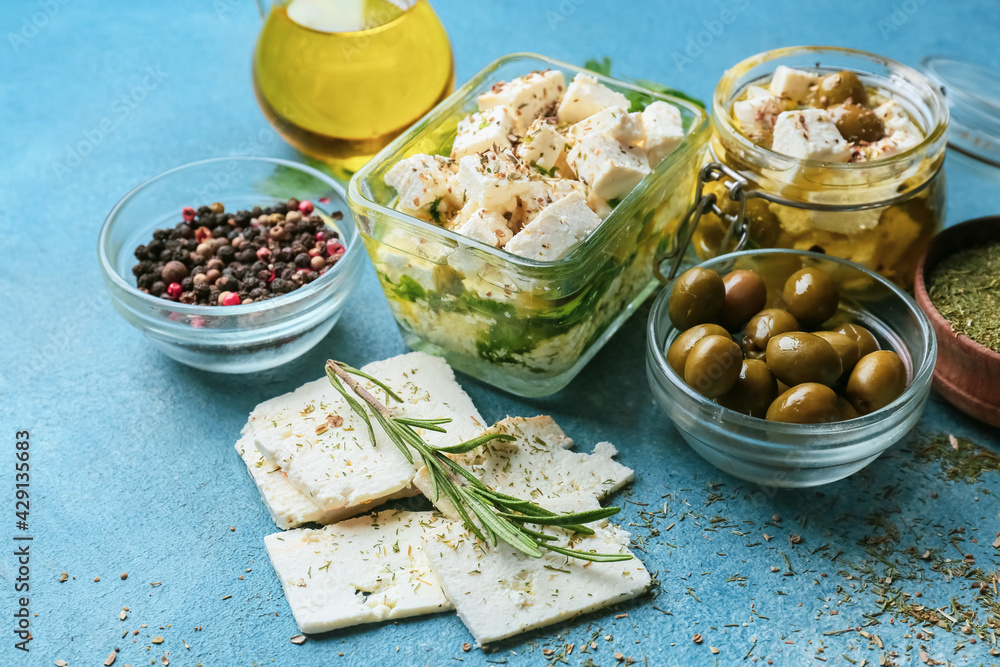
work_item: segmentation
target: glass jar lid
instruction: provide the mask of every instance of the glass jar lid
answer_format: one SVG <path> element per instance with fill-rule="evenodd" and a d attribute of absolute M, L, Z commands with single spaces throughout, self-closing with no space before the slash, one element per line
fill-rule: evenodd
<path fill-rule="evenodd" d="M 948 145 L 958 151 L 991 165 L 1000 167 L 1000 71 L 947 56 L 929 56 L 922 61 L 922 68 L 933 83 L 941 89 L 950 108 L 950 124 Z"/>

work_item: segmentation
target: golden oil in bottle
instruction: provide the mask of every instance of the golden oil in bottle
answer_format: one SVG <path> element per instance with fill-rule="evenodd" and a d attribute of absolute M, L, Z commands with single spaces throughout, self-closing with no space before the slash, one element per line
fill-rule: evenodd
<path fill-rule="evenodd" d="M 254 83 L 257 100 L 269 121 L 286 140 L 302 152 L 330 164 L 339 176 L 349 176 L 384 146 L 449 94 L 454 84 L 453 60 L 449 40 L 436 14 L 426 0 L 295 0 L 274 3 L 258 40 L 254 57 Z"/>

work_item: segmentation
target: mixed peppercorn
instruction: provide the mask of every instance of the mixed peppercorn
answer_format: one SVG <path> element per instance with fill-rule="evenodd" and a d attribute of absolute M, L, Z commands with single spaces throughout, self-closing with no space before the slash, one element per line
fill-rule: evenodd
<path fill-rule="evenodd" d="M 198 208 L 184 207 L 181 221 L 172 229 L 159 229 L 154 232 L 152 241 L 135 249 L 135 255 L 139 262 L 132 268 L 139 289 L 154 296 L 186 304 L 211 305 L 239 305 L 270 299 L 293 291 L 317 279 L 338 262 L 345 252 L 337 231 L 328 227 L 309 201 L 290 200 L 270 207 L 227 213 L 223 204 L 218 202 Z M 339 221 L 344 216 L 337 211 L 330 217 Z"/>

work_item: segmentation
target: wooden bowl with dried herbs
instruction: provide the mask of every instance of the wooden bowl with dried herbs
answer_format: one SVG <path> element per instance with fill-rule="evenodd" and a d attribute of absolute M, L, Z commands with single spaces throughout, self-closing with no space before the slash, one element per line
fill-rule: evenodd
<path fill-rule="evenodd" d="M 938 360 L 932 385 L 945 399 L 967 414 L 987 424 L 1000 427 L 1000 215 L 967 221 L 946 229 L 937 235 L 918 264 L 915 283 L 915 298 L 932 322 L 939 343 Z"/>

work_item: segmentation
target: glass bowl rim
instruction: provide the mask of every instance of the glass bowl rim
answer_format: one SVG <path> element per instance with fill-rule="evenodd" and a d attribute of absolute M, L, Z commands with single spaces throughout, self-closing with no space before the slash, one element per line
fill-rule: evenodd
<path fill-rule="evenodd" d="M 924 342 L 919 359 L 911 350 L 913 376 L 903 393 L 890 404 L 861 417 L 843 421 L 818 424 L 799 424 L 769 421 L 743 414 L 720 405 L 696 392 L 681 379 L 667 361 L 663 346 L 666 341 L 664 327 L 659 325 L 661 321 L 669 321 L 664 312 L 668 305 L 669 289 L 666 285 L 655 299 L 647 324 L 647 353 L 654 356 L 658 372 L 683 393 L 688 401 L 693 401 L 699 409 L 719 411 L 723 421 L 745 428 L 759 430 L 766 428 L 770 433 L 793 437 L 845 434 L 870 428 L 888 418 L 929 386 L 936 362 L 937 352 L 937 341 L 929 318 L 910 295 L 882 276 L 854 262 L 825 254 L 791 249 L 754 249 L 721 255 L 695 265 L 711 269 L 711 264 L 734 260 L 741 257 L 774 254 L 792 255 L 830 261 L 856 269 L 885 286 L 905 305 L 918 322 L 919 332 Z M 814 451 L 844 448 L 857 443 L 807 444 L 806 449 Z M 777 449 L 802 448 L 801 444 L 768 442 L 757 444 Z M 673 328 L 672 323 L 665 328 Z"/>
<path fill-rule="evenodd" d="M 174 312 L 205 317 L 230 316 L 263 312 L 279 307 L 288 306 L 307 299 L 322 290 L 340 274 L 350 262 L 345 261 L 350 253 L 357 253 L 356 247 L 360 243 L 359 236 L 353 228 L 349 233 L 343 258 L 318 279 L 292 292 L 266 301 L 230 306 L 217 306 L 182 303 L 163 299 L 141 291 L 138 287 L 129 283 L 112 265 L 106 248 L 110 232 L 121 209 L 148 186 L 188 169 L 218 163 L 233 161 L 268 163 L 294 169 L 317 178 L 332 188 L 344 203 L 348 214 L 352 216 L 344 188 L 331 177 L 316 169 L 294 161 L 280 158 L 253 156 L 231 156 L 210 158 L 180 165 L 147 179 L 135 186 L 120 198 L 104 220 L 98 239 L 98 254 L 102 271 L 106 278 L 141 302 L 158 309 L 168 309 Z M 346 223 L 344 227 L 353 227 Z M 118 300 L 112 293 L 112 299 Z"/>
<path fill-rule="evenodd" d="M 496 261 L 532 269 L 556 270 L 578 264 L 584 256 L 598 252 L 602 248 L 609 229 L 615 227 L 607 221 L 621 218 L 617 214 L 650 184 L 646 182 L 657 174 L 673 170 L 681 161 L 681 157 L 694 159 L 702 147 L 699 141 L 688 141 L 702 136 L 706 141 L 711 121 L 708 110 L 680 97 L 656 92 L 622 79 L 608 76 L 533 52 L 515 52 L 496 58 L 471 77 L 384 148 L 354 174 L 348 184 L 348 200 L 418 229 L 425 235 L 437 236 L 457 245 L 473 249 Z M 647 175 L 621 199 L 615 208 L 587 238 L 565 256 L 553 261 L 544 261 L 521 257 L 503 249 L 494 247 L 373 201 L 361 193 L 358 183 L 366 179 L 375 168 L 383 163 L 415 135 L 414 128 L 429 116 L 435 115 L 454 105 L 467 94 L 465 88 L 471 89 L 485 80 L 490 74 L 508 63 L 533 60 L 577 73 L 587 74 L 601 82 L 628 89 L 682 107 L 691 113 L 694 119 L 680 146 Z"/>
<path fill-rule="evenodd" d="M 809 168 L 817 168 L 835 170 L 871 170 L 903 163 L 943 139 L 947 131 L 950 114 L 948 106 L 940 92 L 925 74 L 914 68 L 892 59 L 872 52 L 844 47 L 817 45 L 800 45 L 772 49 L 747 57 L 726 70 L 717 83 L 712 96 L 712 122 L 714 127 L 724 124 L 731 137 L 746 150 L 759 153 L 769 159 Z M 728 99 L 723 99 L 723 88 L 733 88 L 737 75 L 753 66 L 761 65 L 785 56 L 796 55 L 801 53 L 832 54 L 848 56 L 863 59 L 896 69 L 912 84 L 921 89 L 934 101 L 930 111 L 937 123 L 919 144 L 892 156 L 867 162 L 836 163 L 792 157 L 758 145 L 739 132 L 727 105 Z"/>

